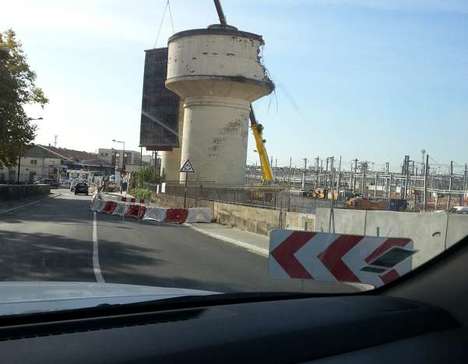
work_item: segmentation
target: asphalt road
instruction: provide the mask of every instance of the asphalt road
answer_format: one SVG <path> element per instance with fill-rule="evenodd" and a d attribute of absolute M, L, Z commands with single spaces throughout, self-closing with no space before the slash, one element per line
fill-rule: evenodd
<path fill-rule="evenodd" d="M 0 215 L 0 280 L 7 281 L 81 281 L 90 282 L 102 280 L 106 282 L 200 289 L 220 292 L 251 291 L 310 291 L 330 292 L 355 290 L 349 287 L 312 282 L 303 282 L 295 280 L 278 280 L 270 278 L 266 258 L 225 242 L 207 236 L 183 225 L 160 224 L 126 220 L 119 217 L 97 214 L 95 222 L 93 214 L 89 209 L 90 197 L 73 195 L 68 190 L 56 190 L 56 196 L 43 199 L 37 203 Z"/>

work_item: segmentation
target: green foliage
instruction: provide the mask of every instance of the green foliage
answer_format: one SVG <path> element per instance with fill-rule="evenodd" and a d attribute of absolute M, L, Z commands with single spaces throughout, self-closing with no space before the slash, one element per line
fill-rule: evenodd
<path fill-rule="evenodd" d="M 150 200 L 152 195 L 152 191 L 148 189 L 142 188 L 137 188 L 133 190 L 132 189 L 131 194 L 134 195 L 139 201 L 139 199 L 143 199 L 148 201 Z"/>
<path fill-rule="evenodd" d="M 0 34 L 0 166 L 3 165 L 9 166 L 15 164 L 18 156 L 26 145 L 34 139 L 36 127 L 27 116 L 23 108 L 25 104 L 37 103 L 44 106 L 48 101 L 42 90 L 35 85 L 36 75 L 30 68 L 28 64 L 20 42 L 16 38 L 15 34 L 12 29 Z"/>
<path fill-rule="evenodd" d="M 142 168 L 139 171 L 135 172 L 134 179 L 135 183 L 135 187 L 139 188 L 143 188 L 145 187 L 145 183 L 159 183 L 160 181 L 160 176 L 155 173 L 155 169 L 152 167 L 147 166 Z"/>

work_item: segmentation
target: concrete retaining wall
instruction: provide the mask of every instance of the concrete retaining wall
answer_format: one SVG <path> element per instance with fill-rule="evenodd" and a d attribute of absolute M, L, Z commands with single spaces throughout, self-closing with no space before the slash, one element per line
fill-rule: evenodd
<path fill-rule="evenodd" d="M 444 242 L 447 224 L 447 213 L 443 212 L 416 213 L 406 212 L 377 211 L 368 211 L 366 229 L 366 235 L 397 237 L 408 237 L 413 240 L 415 249 L 420 251 L 420 254 L 415 254 L 413 260 L 413 268 L 425 262 L 445 250 Z"/>
<path fill-rule="evenodd" d="M 221 224 L 228 225 L 243 230 L 265 235 L 268 235 L 270 230 L 279 228 L 283 228 L 299 230 L 314 230 L 315 224 L 315 215 L 295 212 L 287 212 L 278 210 L 259 207 L 253 207 L 240 204 L 236 204 L 224 203 L 206 200 L 187 198 L 187 207 L 207 207 L 212 208 L 214 220 Z M 160 193 L 153 195 L 153 199 L 158 206 L 167 208 L 172 207 L 183 207 L 183 197 Z"/>
<path fill-rule="evenodd" d="M 444 212 L 413 213 L 406 212 L 334 209 L 335 233 L 343 233 L 361 235 L 398 237 L 407 237 L 413 239 L 416 249 L 422 248 L 429 255 L 436 255 L 462 238 L 468 235 L 468 215 L 448 214 Z M 187 207 L 208 207 L 212 209 L 214 218 L 216 222 L 259 234 L 267 235 L 271 229 L 279 228 L 328 232 L 330 209 L 326 208 L 317 208 L 316 214 L 311 214 L 288 212 L 271 209 L 203 200 L 198 200 L 187 198 Z M 183 197 L 157 193 L 154 197 L 158 205 L 162 207 L 183 207 Z"/>
<path fill-rule="evenodd" d="M 375 211 L 334 209 L 335 233 L 341 233 L 388 237 L 396 237 L 411 238 L 414 243 L 414 248 L 424 253 L 415 255 L 412 263 L 414 268 L 438 254 L 468 235 L 468 215 L 449 214 L 445 212 L 427 212 L 415 213 L 409 212 Z M 316 212 L 316 231 L 323 231 L 328 232 L 330 209 L 318 208 Z"/>
<path fill-rule="evenodd" d="M 260 208 L 224 203 L 214 202 L 214 217 L 218 223 L 232 226 L 244 230 L 265 235 L 267 235 L 270 230 L 278 227 L 280 220 L 280 211 L 276 210 Z"/>
<path fill-rule="evenodd" d="M 315 214 L 309 214 L 293 212 L 284 212 L 285 218 L 285 224 L 284 228 L 288 229 L 299 230 L 314 231 L 315 227 Z"/>
<path fill-rule="evenodd" d="M 50 186 L 45 184 L 36 184 L 14 185 L 8 185 L 0 185 L 0 201 L 14 200 L 18 200 L 33 196 L 49 195 L 50 191 Z"/>
<path fill-rule="evenodd" d="M 354 210 L 334 209 L 335 232 L 339 233 L 343 233 L 361 235 L 365 235 L 366 219 L 366 211 L 362 210 Z M 315 231 L 322 232 L 328 232 L 329 226 L 330 208 L 317 208 L 316 210 Z"/>
<path fill-rule="evenodd" d="M 449 247 L 453 245 L 459 241 L 463 238 L 468 235 L 468 215 L 456 214 L 449 214 L 448 223 L 446 242 L 446 246 Z"/>

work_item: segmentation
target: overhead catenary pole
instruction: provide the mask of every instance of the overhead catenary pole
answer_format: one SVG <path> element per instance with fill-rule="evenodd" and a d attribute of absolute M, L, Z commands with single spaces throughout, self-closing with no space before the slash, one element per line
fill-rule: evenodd
<path fill-rule="evenodd" d="M 320 161 L 320 158 L 318 156 L 315 158 L 316 164 L 316 183 L 315 188 L 318 188 L 319 186 L 319 177 L 320 169 L 319 165 Z"/>
<path fill-rule="evenodd" d="M 354 171 L 353 176 L 352 189 L 352 193 L 355 194 L 356 188 L 356 179 L 357 169 L 357 165 L 358 159 L 356 158 L 352 161 L 354 161 Z"/>
<path fill-rule="evenodd" d="M 288 206 L 287 210 L 288 212 L 290 211 L 291 201 L 291 179 L 292 161 L 292 157 L 290 157 L 289 162 L 289 170 L 288 187 Z"/>
<path fill-rule="evenodd" d="M 463 177 L 463 181 L 462 190 L 463 192 L 459 194 L 459 204 L 460 206 L 464 206 L 464 199 L 466 191 L 467 169 L 467 164 L 465 164 L 464 174 Z"/>
<path fill-rule="evenodd" d="M 365 162 L 361 162 L 361 171 L 362 175 L 361 186 L 361 193 L 363 197 L 367 197 L 366 175 L 368 164 L 368 162 L 364 161 Z"/>
<path fill-rule="evenodd" d="M 389 182 L 388 195 L 388 199 L 391 199 L 391 192 L 393 191 L 391 191 L 393 183 L 393 175 L 394 174 L 390 173 Z"/>
<path fill-rule="evenodd" d="M 467 193 L 468 183 L 468 165 L 466 162 L 465 164 L 464 175 L 464 179 L 463 188 L 464 192 L 462 196 L 463 196 L 463 200 L 461 204 L 462 205 L 464 206 L 465 204 L 465 197 Z"/>
<path fill-rule="evenodd" d="M 342 157 L 340 154 L 339 160 L 338 175 L 337 190 L 338 196 L 340 192 L 341 181 L 342 175 L 341 171 L 342 163 Z"/>
<path fill-rule="evenodd" d="M 378 178 L 378 174 L 379 173 L 375 172 L 374 188 L 374 192 L 373 197 L 376 198 L 377 196 L 377 190 Z"/>
<path fill-rule="evenodd" d="M 304 160 L 304 168 L 302 178 L 301 188 L 304 192 L 305 188 L 306 177 L 307 163 L 308 162 L 307 158 L 302 159 Z"/>
<path fill-rule="evenodd" d="M 328 171 L 329 161 L 329 157 L 326 158 L 325 176 L 325 188 L 329 187 L 328 186 Z"/>
<path fill-rule="evenodd" d="M 409 198 L 408 197 L 409 177 L 409 161 L 410 163 L 409 157 L 407 154 L 405 157 L 404 167 L 405 169 L 405 183 L 403 197 L 405 199 Z"/>
<path fill-rule="evenodd" d="M 333 168 L 334 162 L 334 156 L 330 157 L 329 156 L 330 162 L 330 169 L 331 177 L 330 175 L 331 185 L 331 193 L 330 206 L 329 225 L 328 232 L 330 232 L 334 233 L 335 231 L 334 207 L 334 185 L 335 179 L 334 166 Z"/>
<path fill-rule="evenodd" d="M 421 171 L 421 175 L 425 176 L 425 160 L 427 160 L 427 158 L 425 158 L 426 152 L 426 150 L 424 149 L 421 150 L 422 158 Z"/>
<path fill-rule="evenodd" d="M 450 164 L 450 170 L 449 187 L 449 191 L 447 201 L 447 210 L 451 209 L 450 208 L 451 200 L 451 196 L 453 180 L 453 161 L 451 161 Z"/>
<path fill-rule="evenodd" d="M 428 193 L 427 188 L 428 184 L 429 160 L 429 155 L 427 154 L 425 158 L 426 158 L 425 163 L 423 163 L 424 169 L 424 183 L 423 202 L 423 210 L 426 211 L 427 211 L 427 195 Z"/>

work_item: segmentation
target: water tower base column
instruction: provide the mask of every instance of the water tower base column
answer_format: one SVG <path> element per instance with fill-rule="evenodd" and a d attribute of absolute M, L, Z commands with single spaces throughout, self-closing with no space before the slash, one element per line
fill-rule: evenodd
<path fill-rule="evenodd" d="M 175 148 L 171 151 L 164 151 L 160 152 L 161 154 L 161 176 L 165 176 L 165 181 L 170 182 L 176 182 L 179 180 L 180 158 L 180 148 Z"/>
<path fill-rule="evenodd" d="M 241 99 L 211 96 L 187 97 L 184 103 L 183 139 L 181 153 L 181 164 L 189 158 L 196 173 L 188 175 L 189 180 L 197 180 L 204 184 L 211 183 L 229 185 L 244 185 L 245 181 L 248 134 L 248 121 L 250 109 L 250 102 Z M 186 173 L 180 173 L 180 181 L 185 182 Z"/>

